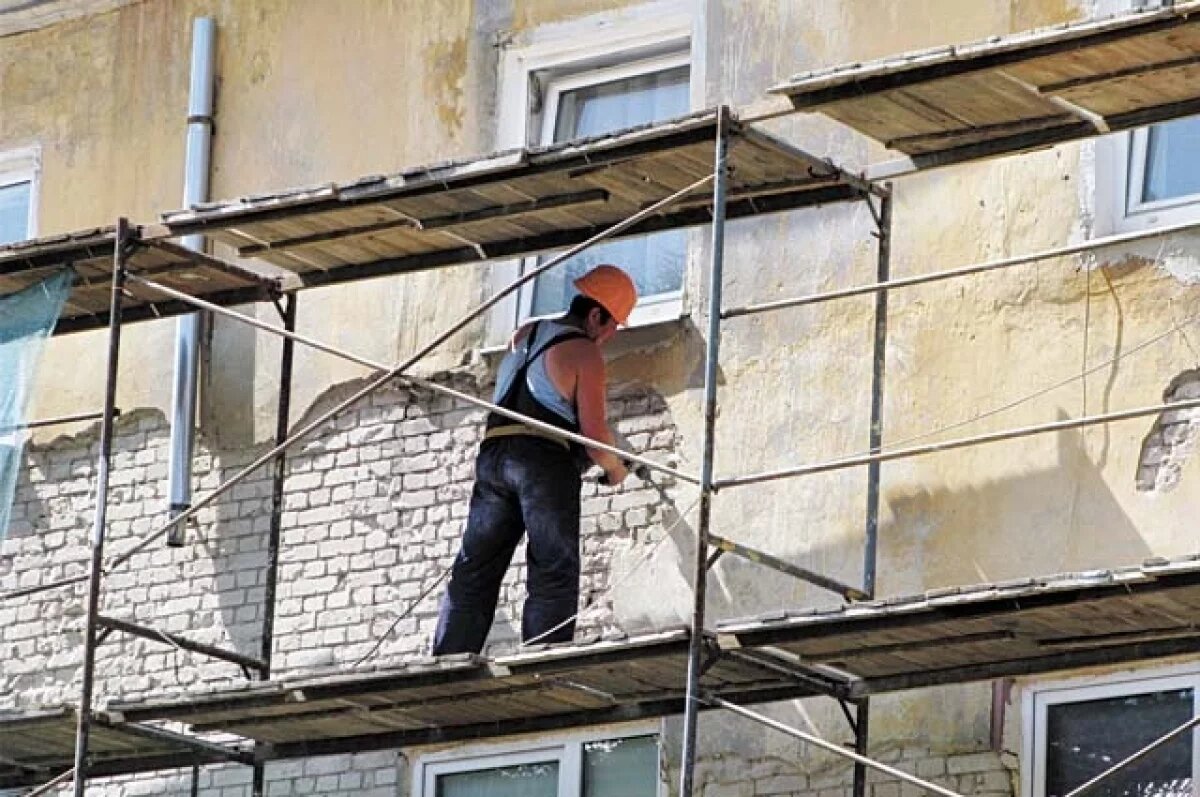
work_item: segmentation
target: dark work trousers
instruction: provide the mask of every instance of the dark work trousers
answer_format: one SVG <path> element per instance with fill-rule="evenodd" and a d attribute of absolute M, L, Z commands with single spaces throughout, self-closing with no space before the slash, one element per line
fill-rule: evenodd
<path fill-rule="evenodd" d="M 522 535 L 528 533 L 527 554 L 528 592 L 522 616 L 522 640 L 537 638 L 577 612 L 580 571 L 579 533 L 581 476 L 569 450 L 553 441 L 533 436 L 518 435 L 483 441 L 476 462 L 476 475 L 465 532 L 440 609 L 433 650 L 434 655 L 481 651 L 491 626 L 503 578 Z M 537 641 L 544 643 L 571 641 L 574 635 L 574 620 Z"/>

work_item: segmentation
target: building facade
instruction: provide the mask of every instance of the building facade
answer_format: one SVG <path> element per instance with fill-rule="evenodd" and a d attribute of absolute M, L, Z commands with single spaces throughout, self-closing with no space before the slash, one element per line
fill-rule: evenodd
<path fill-rule="evenodd" d="M 214 17 L 218 41 L 211 193 L 214 200 L 380 173 L 477 154 L 597 135 L 710 107 L 751 103 L 794 72 L 1122 12 L 1133 0 L 821 0 L 814 2 L 707 0 L 253 0 L 0 1 L 0 243 L 105 225 L 121 214 L 149 223 L 181 203 L 191 21 Z M 894 446 L 1200 396 L 1200 263 L 1196 235 L 1185 233 L 892 294 L 889 315 L 882 440 Z M 483 417 L 474 407 L 397 385 L 321 431 L 288 457 L 273 670 L 281 675 L 427 655 L 441 579 L 457 549 Z M 1196 552 L 1196 415 L 1179 413 L 905 460 L 882 467 L 878 596 L 1124 565 Z M 898 179 L 893 186 L 892 274 L 906 277 L 1117 233 L 1200 219 L 1200 123 L 1189 120 Z M 1126 668 L 903 692 L 872 701 L 872 755 L 965 794 L 1049 797 L 1075 781 L 1071 751 L 1155 736 L 1198 713 L 1200 662 L 1191 657 Z M 730 475 L 833 459 L 868 448 L 874 299 L 861 297 L 727 322 L 723 329 L 716 469 Z M 270 763 L 267 794 L 470 795 L 667 795 L 677 788 L 680 722 L 674 718 L 566 732 Z M 634 272 L 644 298 L 610 354 L 610 412 L 636 451 L 695 470 L 701 455 L 705 228 L 612 243 L 569 266 L 614 260 Z M 264 470 L 199 515 L 182 548 L 150 547 L 109 578 L 103 612 L 254 655 L 261 630 L 271 473 Z M 681 627 L 690 617 L 696 491 L 684 483 L 631 481 L 617 489 L 585 486 L 580 639 Z M 298 330 L 378 360 L 399 361 L 537 259 L 462 266 L 301 292 Z M 727 234 L 725 303 L 736 306 L 874 281 L 873 219 L 857 204 L 735 221 Z M 852 584 L 861 581 L 866 475 L 853 469 L 720 492 L 713 511 L 715 532 Z M 33 436 L 0 560 L 0 590 L 53 581 L 87 561 L 99 427 L 83 424 Z M 126 329 L 109 521 L 114 548 L 165 520 L 173 321 L 151 321 Z M 217 318 L 206 328 L 195 489 L 203 493 L 268 449 L 274 429 L 278 341 Z M 706 795 L 849 795 L 852 767 L 843 760 L 715 712 L 702 716 L 697 780 Z M 74 702 L 79 692 L 83 589 L 0 604 L 0 709 L 20 711 Z M 420 364 L 424 377 L 487 398 L 503 343 L 520 320 L 561 311 L 570 294 L 565 277 L 539 279 Z M 99 651 L 99 701 L 218 686 L 242 677 L 235 667 L 142 639 L 114 635 Z M 85 331 L 49 342 L 34 395 L 35 417 L 98 410 L 103 394 L 103 335 Z M 707 605 L 713 620 L 840 602 L 836 596 L 728 556 L 717 563 Z M 853 170 L 889 157 L 881 147 L 820 116 L 792 115 L 762 123 L 771 133 Z M 291 423 L 312 419 L 363 384 L 363 368 L 301 349 L 295 369 Z M 842 741 L 850 734 L 835 701 L 812 699 L 769 706 L 770 715 Z M 1180 743 L 1141 778 L 1164 794 L 1195 794 L 1200 751 Z M 187 794 L 188 771 L 94 781 L 96 795 Z M 487 652 L 513 652 L 525 571 L 517 554 Z M 201 770 L 200 794 L 249 795 L 249 769 L 215 765 Z M 871 776 L 871 797 L 909 795 L 913 786 Z M 241 308 L 273 321 L 273 308 Z"/>

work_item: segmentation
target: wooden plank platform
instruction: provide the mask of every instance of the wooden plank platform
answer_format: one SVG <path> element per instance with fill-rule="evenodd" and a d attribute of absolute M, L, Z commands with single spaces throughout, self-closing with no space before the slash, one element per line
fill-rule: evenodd
<path fill-rule="evenodd" d="M 678 119 L 625 130 L 603 136 L 409 169 L 399 173 L 206 204 L 164 214 L 162 221 L 169 236 L 203 233 L 234 248 L 240 257 L 254 257 L 294 273 L 306 287 L 493 259 L 523 256 L 577 244 L 712 173 L 718 112 L 710 110 Z M 730 124 L 728 214 L 729 219 L 854 199 L 880 190 L 827 162 L 735 121 Z M 623 234 L 634 235 L 703 224 L 711 219 L 712 187 L 708 184 Z"/>
<path fill-rule="evenodd" d="M 834 610 L 778 615 L 720 624 L 717 635 L 723 648 L 779 649 L 811 666 L 846 674 L 853 696 L 1000 677 L 1010 677 L 1200 652 L 1200 554 L 1171 560 L 1151 560 L 1141 566 L 936 590 L 920 595 L 857 604 Z"/>
<path fill-rule="evenodd" d="M 908 156 L 916 169 L 1017 152 L 1200 113 L 1200 0 L 1189 0 L 1165 7 L 992 38 L 974 43 L 936 48 L 800 74 L 770 91 L 788 98 L 796 110 L 819 111 Z"/>
<path fill-rule="evenodd" d="M 674 120 L 569 142 L 408 169 L 398 173 L 205 204 L 164 214 L 163 223 L 136 228 L 139 244 L 130 251 L 129 269 L 193 296 L 225 306 L 264 300 L 281 292 L 459 264 L 530 255 L 577 244 L 712 173 L 718 112 L 711 110 Z M 882 189 L 779 140 L 734 121 L 730 123 L 728 219 L 863 198 Z M 102 228 L 0 246 L 0 298 L 27 288 L 60 268 L 73 268 L 79 277 L 55 333 L 107 326 L 114 230 Z M 705 184 L 694 193 L 624 232 L 621 237 L 706 224 L 712 217 L 712 184 Z M 123 317 L 131 321 L 181 314 L 192 310 L 185 302 L 167 301 L 146 287 L 131 283 Z M 202 234 L 234 248 L 236 259 L 190 255 L 173 241 L 187 234 Z"/>
<path fill-rule="evenodd" d="M 704 691 L 733 702 L 750 704 L 828 694 L 850 698 L 897 690 L 1133 662 L 1200 651 L 1200 554 L 1172 560 L 1153 560 L 1140 566 L 935 590 L 924 594 L 849 605 L 840 609 L 776 615 L 724 623 L 705 642 Z M 273 759 L 509 735 L 676 714 L 682 710 L 686 682 L 688 631 L 676 629 L 630 638 L 549 646 L 497 659 L 461 656 L 382 664 L 371 668 L 329 670 L 277 681 L 245 684 L 157 700 L 109 704 L 107 716 L 114 722 L 180 721 L 196 732 L 222 732 L 270 745 L 259 753 Z"/>
<path fill-rule="evenodd" d="M 77 718 L 73 708 L 59 707 L 35 712 L 0 712 L 0 789 L 20 788 L 45 783 L 73 766 Z M 196 762 L 208 763 L 238 759 L 248 763 L 250 752 L 231 746 L 223 756 L 215 744 L 201 749 L 188 738 L 159 729 L 116 725 L 101 721 L 92 725 L 90 733 L 91 774 L 98 777 L 189 766 Z"/>
<path fill-rule="evenodd" d="M 269 744 L 268 758 L 288 758 L 506 735 L 530 731 L 598 724 L 675 713 L 683 708 L 689 632 L 679 629 L 628 639 L 547 647 L 492 660 L 462 655 L 354 670 L 332 670 L 284 680 L 250 684 L 172 699 L 109 704 L 107 716 L 120 721 L 171 720 L 188 724 L 194 732 L 219 731 Z M 712 646 L 713 663 L 702 678 L 706 688 L 733 699 L 750 700 L 815 693 L 770 668 L 734 659 L 721 660 Z"/>
<path fill-rule="evenodd" d="M 110 227 L 85 230 L 65 235 L 47 237 L 0 246 L 0 297 L 8 296 L 30 288 L 61 269 L 70 268 L 75 274 L 73 286 L 55 329 L 55 334 L 107 326 L 116 231 Z M 223 305 L 238 304 L 262 300 L 289 287 L 288 275 L 282 272 L 272 273 L 249 266 L 237 266 L 190 252 L 168 241 L 161 241 L 152 246 L 136 245 L 129 252 L 127 267 L 131 273 L 139 274 L 179 290 Z M 186 312 L 189 308 L 133 284 L 128 284 L 122 317 L 130 321 L 149 319 Z"/>

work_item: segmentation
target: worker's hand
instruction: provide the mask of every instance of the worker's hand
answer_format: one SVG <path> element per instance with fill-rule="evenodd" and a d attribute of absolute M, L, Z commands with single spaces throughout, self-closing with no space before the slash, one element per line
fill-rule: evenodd
<path fill-rule="evenodd" d="M 622 483 L 629 474 L 629 470 L 624 462 L 618 462 L 614 467 L 605 471 L 600 478 L 600 484 L 608 486 L 616 486 Z"/>

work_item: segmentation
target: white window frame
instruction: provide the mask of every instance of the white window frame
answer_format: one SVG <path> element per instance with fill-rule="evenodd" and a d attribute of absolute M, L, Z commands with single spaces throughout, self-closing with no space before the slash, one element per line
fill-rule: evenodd
<path fill-rule="evenodd" d="M 1193 715 L 1200 714 L 1200 670 L 1193 664 L 1144 672 L 1131 672 L 1113 676 L 1095 676 L 1032 686 L 1023 696 L 1022 794 L 1032 797 L 1045 797 L 1047 715 L 1050 706 L 1132 695 L 1191 688 L 1193 692 Z M 1194 793 L 1200 794 L 1200 732 L 1193 735 L 1193 773 Z"/>
<path fill-rule="evenodd" d="M 1200 220 L 1200 192 L 1180 197 L 1152 202 L 1142 201 L 1150 127 L 1104 136 L 1096 140 L 1095 149 L 1096 174 L 1095 179 L 1095 215 L 1094 234 L 1098 237 L 1117 233 L 1132 232 Z M 1165 5 L 1161 0 L 1097 0 L 1096 13 L 1098 17 L 1138 10 L 1153 9 Z"/>
<path fill-rule="evenodd" d="M 540 739 L 521 742 L 473 744 L 415 756 L 411 780 L 411 797 L 435 797 L 437 778 L 443 775 L 553 761 L 559 764 L 558 797 L 579 797 L 582 777 L 583 747 L 590 742 L 652 736 L 658 737 L 660 754 L 659 765 L 656 769 L 656 796 L 665 797 L 667 791 L 661 774 L 662 734 L 658 723 L 641 723 L 620 728 L 591 729 L 558 736 L 553 739 Z"/>
<path fill-rule="evenodd" d="M 692 0 L 662 0 L 564 23 L 541 26 L 525 41 L 507 43 L 501 55 L 497 143 L 499 150 L 536 146 L 552 138 L 554 120 L 561 92 L 583 86 L 684 65 L 689 66 L 689 106 L 693 109 L 703 106 L 704 72 L 697 28 L 702 26 L 704 16 Z M 529 286 L 499 304 L 490 315 L 487 339 L 490 345 L 505 344 L 515 327 L 530 319 L 533 288 Z M 644 298 L 631 316 L 629 326 L 641 326 L 677 319 L 684 313 L 685 297 L 683 290 Z M 492 289 L 499 290 L 514 281 L 530 260 L 495 263 L 491 270 Z M 693 256 L 689 242 L 683 277 L 685 285 Z"/>
<path fill-rule="evenodd" d="M 0 151 L 0 189 L 26 182 L 30 184 L 29 204 L 25 239 L 37 238 L 37 216 L 40 176 L 40 150 L 36 146 Z"/>

